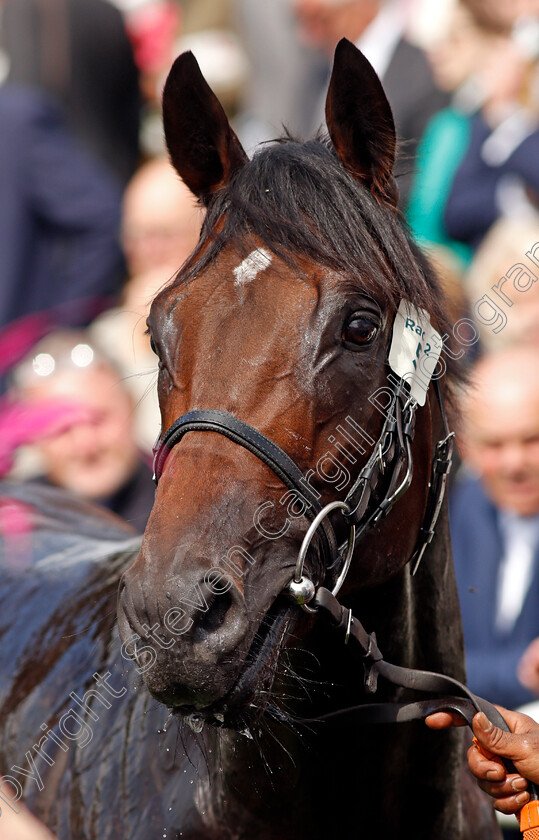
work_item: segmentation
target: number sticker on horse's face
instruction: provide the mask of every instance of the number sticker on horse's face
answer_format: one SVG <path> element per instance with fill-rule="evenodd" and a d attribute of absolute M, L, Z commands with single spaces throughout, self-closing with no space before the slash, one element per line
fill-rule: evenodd
<path fill-rule="evenodd" d="M 395 154 L 395 135 L 390 108 L 372 68 L 351 44 L 342 41 L 337 50 L 326 110 L 330 142 L 300 143 L 288 140 L 265 147 L 249 162 L 220 107 L 189 53 L 177 59 L 164 92 L 164 121 L 170 156 L 183 179 L 208 209 L 199 245 L 174 282 L 154 300 L 148 323 L 160 367 L 158 389 L 164 438 L 155 460 L 159 486 L 139 557 L 124 577 L 120 591 L 119 620 L 126 656 L 134 660 L 152 694 L 184 715 L 197 714 L 210 721 L 240 726 L 267 703 L 281 649 L 308 626 L 304 615 L 286 594 L 314 508 L 345 497 L 374 448 L 384 423 L 389 368 L 387 361 L 394 315 L 402 297 L 436 315 L 434 297 L 399 221 L 392 171 Z M 380 525 L 354 561 L 346 585 L 351 589 L 379 584 L 395 573 L 412 550 L 424 507 L 431 443 L 430 414 L 426 410 L 417 423 L 417 490 L 398 503 L 401 517 L 410 527 L 397 532 Z M 305 557 L 308 576 L 318 586 L 329 574 L 320 531 Z M 347 524 L 338 515 L 333 526 L 338 543 L 347 538 Z"/>

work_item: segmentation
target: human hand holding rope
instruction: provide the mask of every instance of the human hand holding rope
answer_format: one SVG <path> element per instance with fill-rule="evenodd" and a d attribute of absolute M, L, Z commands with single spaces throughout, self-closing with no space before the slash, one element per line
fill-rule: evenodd
<path fill-rule="evenodd" d="M 479 786 L 494 799 L 494 807 L 503 814 L 516 814 L 521 811 L 519 819 L 521 830 L 525 831 L 526 840 L 539 840 L 539 800 L 530 797 L 530 783 L 539 784 L 539 725 L 530 717 L 522 713 L 508 710 L 497 706 L 511 731 L 507 732 L 492 724 L 483 713 L 476 714 L 473 719 L 474 742 L 468 751 L 468 761 L 471 772 L 477 778 Z M 442 729 L 454 725 L 465 725 L 463 718 L 456 713 L 439 712 L 426 717 L 426 724 L 433 729 Z M 509 773 L 500 758 L 505 758 L 512 761 L 517 773 Z"/>

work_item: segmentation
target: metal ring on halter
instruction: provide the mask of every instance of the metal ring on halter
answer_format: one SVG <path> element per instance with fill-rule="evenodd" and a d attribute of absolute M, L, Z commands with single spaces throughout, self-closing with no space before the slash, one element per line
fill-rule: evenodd
<path fill-rule="evenodd" d="M 342 501 L 334 501 L 325 506 L 317 515 L 307 530 L 299 552 L 293 580 L 289 584 L 290 593 L 294 599 L 306 612 L 315 613 L 316 610 L 308 606 L 307 601 L 311 600 L 315 593 L 314 584 L 307 578 L 303 577 L 303 567 L 307 552 L 313 537 L 323 519 L 332 511 L 336 509 L 341 509 L 350 514 L 349 505 Z M 355 526 L 351 525 L 343 567 L 332 591 L 334 597 L 338 593 L 349 569 L 355 543 Z"/>

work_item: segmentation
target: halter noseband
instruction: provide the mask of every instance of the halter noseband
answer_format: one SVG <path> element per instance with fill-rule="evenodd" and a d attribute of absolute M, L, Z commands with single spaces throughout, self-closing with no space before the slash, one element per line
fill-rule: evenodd
<path fill-rule="evenodd" d="M 291 458 L 276 444 L 256 429 L 228 413 L 217 409 L 202 409 L 188 412 L 175 421 L 157 442 L 154 448 L 154 482 L 158 483 L 168 456 L 173 447 L 178 444 L 188 431 L 209 431 L 221 434 L 251 452 L 270 468 L 287 487 L 306 499 L 309 509 L 318 514 L 322 509 L 318 496 L 304 480 L 303 473 Z M 322 522 L 325 551 L 328 557 L 334 558 L 338 553 L 337 540 L 333 529 L 328 520 Z"/>

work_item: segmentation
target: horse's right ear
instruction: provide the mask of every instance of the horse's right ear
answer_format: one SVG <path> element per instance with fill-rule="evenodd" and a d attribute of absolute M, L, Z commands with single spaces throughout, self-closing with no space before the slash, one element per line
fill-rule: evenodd
<path fill-rule="evenodd" d="M 247 162 L 247 156 L 233 130 L 219 101 L 205 80 L 192 52 L 185 52 L 176 59 L 166 81 L 163 94 L 163 119 L 166 142 L 172 163 L 181 177 L 194 194 L 206 205 L 214 192 L 228 183 L 235 172 Z"/>

